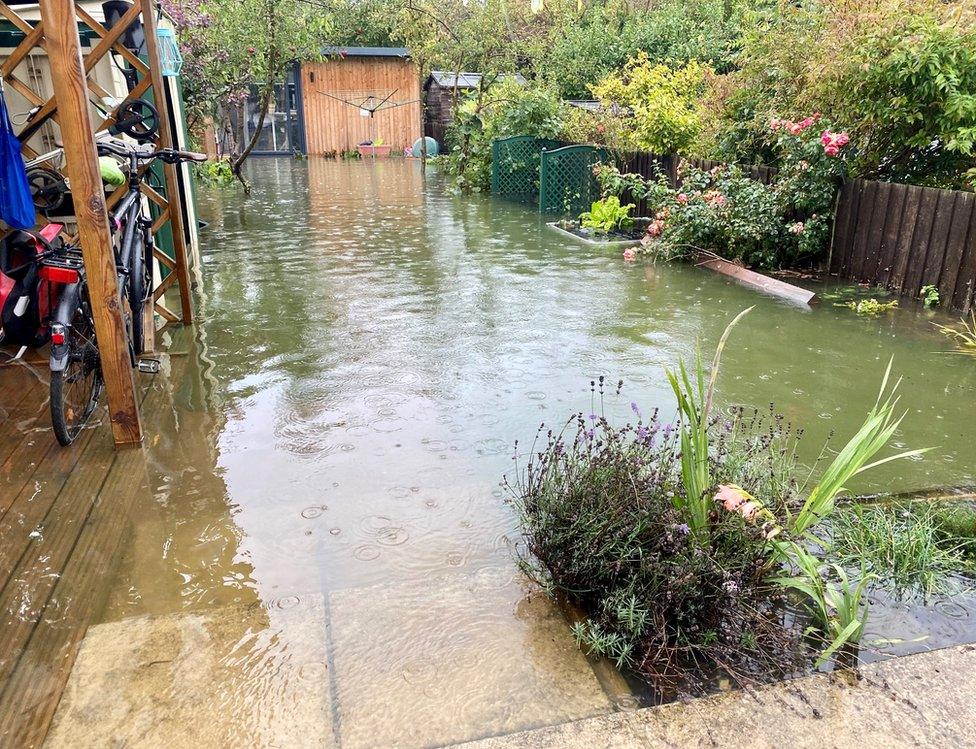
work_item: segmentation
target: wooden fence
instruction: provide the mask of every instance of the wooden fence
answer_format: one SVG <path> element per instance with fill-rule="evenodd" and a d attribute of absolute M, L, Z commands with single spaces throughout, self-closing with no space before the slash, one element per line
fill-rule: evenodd
<path fill-rule="evenodd" d="M 841 189 L 835 220 L 830 267 L 831 273 L 850 280 L 882 286 L 902 295 L 918 297 L 922 286 L 931 285 L 938 289 L 942 305 L 969 314 L 973 307 L 976 278 L 976 196 L 971 193 L 855 179 Z"/>

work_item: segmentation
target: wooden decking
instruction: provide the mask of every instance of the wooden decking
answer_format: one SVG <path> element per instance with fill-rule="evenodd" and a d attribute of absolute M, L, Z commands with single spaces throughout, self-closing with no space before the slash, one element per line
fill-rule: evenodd
<path fill-rule="evenodd" d="M 26 363 L 0 364 L 0 746 L 35 747 L 43 742 L 86 629 L 104 605 L 112 575 L 130 523 L 132 509 L 150 495 L 145 458 L 142 449 L 115 451 L 104 407 L 97 413 L 100 422 L 67 448 L 59 447 L 49 426 L 47 364 L 36 355 Z M 142 379 L 138 396 L 144 409 L 159 408 L 168 385 L 165 374 Z"/>

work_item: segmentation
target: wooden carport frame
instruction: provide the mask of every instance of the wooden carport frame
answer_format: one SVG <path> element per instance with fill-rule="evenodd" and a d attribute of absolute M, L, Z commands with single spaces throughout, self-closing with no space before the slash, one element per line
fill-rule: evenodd
<path fill-rule="evenodd" d="M 24 125 L 19 135 L 24 143 L 48 120 L 58 123 L 65 152 L 65 173 L 70 182 L 79 235 L 67 239 L 80 243 L 85 263 L 115 447 L 141 445 L 141 423 L 120 300 L 108 212 L 123 196 L 128 186 L 119 187 L 105 200 L 93 134 L 111 127 L 119 106 L 152 92 L 159 119 L 156 148 L 169 148 L 175 142 L 160 65 L 152 0 L 137 0 L 109 31 L 76 2 L 70 0 L 39 0 L 41 21 L 33 26 L 6 3 L 0 3 L 0 15 L 26 35 L 0 68 L 3 81 L 39 109 Z M 175 257 L 171 258 L 156 245 L 156 260 L 170 272 L 155 288 L 144 310 L 132 312 L 146 316 L 147 347 L 154 347 L 154 312 L 160 315 L 167 325 L 192 322 L 189 271 L 176 165 L 166 164 L 164 170 L 166 197 L 143 182 L 142 191 L 160 210 L 152 229 L 154 235 L 166 224 L 170 223 Z M 123 102 L 96 125 L 91 122 L 89 96 L 106 97 L 109 93 L 88 76 L 98 62 L 110 52 L 118 53 L 136 72 L 140 79 Z M 14 69 L 38 45 L 47 51 L 55 96 L 46 100 L 14 75 Z M 119 42 L 122 35 L 141 15 L 148 65 Z M 164 293 L 176 283 L 180 290 L 180 310 L 178 314 L 165 307 Z M 88 54 L 83 56 L 78 24 L 83 23 L 98 39 Z M 24 153 L 27 159 L 37 155 L 25 144 Z"/>

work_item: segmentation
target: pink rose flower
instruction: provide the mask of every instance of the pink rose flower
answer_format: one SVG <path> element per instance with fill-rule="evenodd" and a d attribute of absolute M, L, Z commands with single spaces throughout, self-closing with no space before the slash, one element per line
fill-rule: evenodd
<path fill-rule="evenodd" d="M 623 257 L 624 261 L 629 262 L 633 262 L 636 258 L 636 251 L 632 248 L 626 248 L 623 253 Z"/>
<path fill-rule="evenodd" d="M 798 235 L 804 232 L 805 226 L 803 222 L 797 222 L 789 227 L 789 231 L 794 234 Z"/>
<path fill-rule="evenodd" d="M 660 236 L 663 232 L 665 225 L 663 219 L 656 219 L 648 225 L 647 232 L 648 236 L 656 237 Z"/>
<path fill-rule="evenodd" d="M 834 157 L 838 156 L 840 152 L 840 148 L 835 145 L 831 144 L 824 148 L 825 154 L 829 156 Z"/>
<path fill-rule="evenodd" d="M 679 204 L 683 205 L 687 204 L 688 200 L 688 196 L 683 192 L 677 194 L 676 199 Z"/>

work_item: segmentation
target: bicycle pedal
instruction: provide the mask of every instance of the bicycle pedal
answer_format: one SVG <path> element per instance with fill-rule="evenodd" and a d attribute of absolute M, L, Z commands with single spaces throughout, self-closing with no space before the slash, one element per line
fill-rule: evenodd
<path fill-rule="evenodd" d="M 149 374 L 157 374 L 160 370 L 160 362 L 158 359 L 146 358 L 138 360 L 138 368 L 139 372 Z"/>

